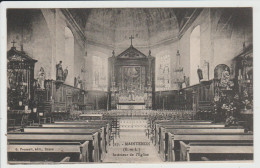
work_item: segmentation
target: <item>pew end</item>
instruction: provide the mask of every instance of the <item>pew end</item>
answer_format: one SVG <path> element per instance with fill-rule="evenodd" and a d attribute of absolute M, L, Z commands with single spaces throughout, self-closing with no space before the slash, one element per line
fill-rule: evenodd
<path fill-rule="evenodd" d="M 221 161 L 234 160 L 253 160 L 253 143 L 251 142 L 242 142 L 244 141 L 238 142 L 188 142 L 180 141 L 180 152 L 181 150 L 180 156 L 180 160 L 183 161 L 200 161 L 202 157 L 206 157 L 212 161 L 216 161 L 221 160 Z"/>

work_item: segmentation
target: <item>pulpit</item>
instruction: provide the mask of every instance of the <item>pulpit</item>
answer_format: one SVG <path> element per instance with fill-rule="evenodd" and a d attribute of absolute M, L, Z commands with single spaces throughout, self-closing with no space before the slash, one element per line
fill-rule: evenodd
<path fill-rule="evenodd" d="M 154 70 L 155 68 L 155 58 L 151 56 L 151 51 L 147 56 L 135 48 L 131 45 L 130 47 L 116 57 L 114 51 L 112 57 L 109 58 L 109 82 L 108 86 L 109 92 L 109 109 L 152 109 L 154 98 L 154 94 L 155 86 L 154 82 L 155 74 Z"/>

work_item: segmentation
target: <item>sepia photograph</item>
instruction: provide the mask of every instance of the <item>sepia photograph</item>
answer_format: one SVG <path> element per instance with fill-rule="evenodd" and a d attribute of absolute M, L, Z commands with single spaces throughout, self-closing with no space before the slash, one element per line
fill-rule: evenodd
<path fill-rule="evenodd" d="M 5 63 L 6 85 L 6 110 L 1 112 L 6 114 L 6 118 L 2 118 L 6 125 L 5 136 L 0 139 L 6 141 L 5 152 L 7 165 L 64 164 L 138 163 L 155 164 L 169 163 L 174 167 L 174 163 L 253 163 L 255 159 L 254 154 L 254 108 L 253 27 L 253 7 L 173 7 L 112 7 L 44 8 L 37 6 L 32 8 L 6 8 L 6 52 L 0 57 L 5 57 Z"/>

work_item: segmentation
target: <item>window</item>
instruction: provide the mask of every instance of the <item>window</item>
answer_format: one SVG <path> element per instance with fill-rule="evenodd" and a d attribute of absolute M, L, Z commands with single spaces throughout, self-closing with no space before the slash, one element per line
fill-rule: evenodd
<path fill-rule="evenodd" d="M 190 36 L 190 85 L 193 85 L 199 83 L 199 81 L 197 71 L 199 65 L 200 67 L 200 26 L 196 26 L 198 27 L 195 27 Z"/>

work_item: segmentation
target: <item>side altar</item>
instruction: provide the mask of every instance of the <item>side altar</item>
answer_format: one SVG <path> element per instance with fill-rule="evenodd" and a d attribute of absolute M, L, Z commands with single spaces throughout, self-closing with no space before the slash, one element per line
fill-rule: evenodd
<path fill-rule="evenodd" d="M 132 45 L 127 49 L 117 56 L 115 56 L 114 50 L 111 57 L 108 59 L 109 65 L 109 82 L 108 86 L 109 94 L 109 109 L 152 109 L 153 107 L 155 84 L 155 58 L 151 56 L 151 50 L 147 56 L 135 48 Z"/>

